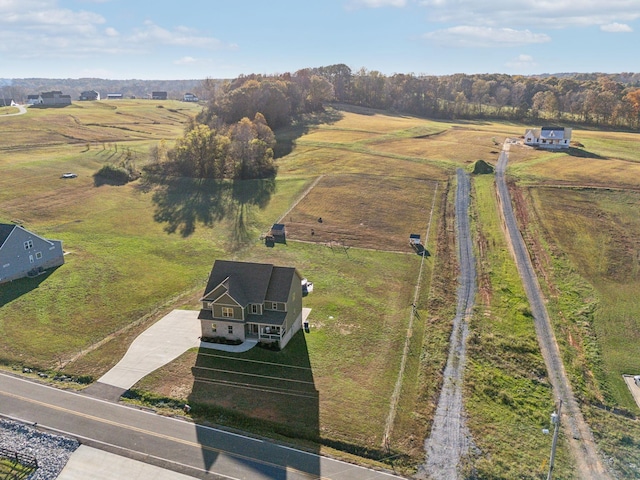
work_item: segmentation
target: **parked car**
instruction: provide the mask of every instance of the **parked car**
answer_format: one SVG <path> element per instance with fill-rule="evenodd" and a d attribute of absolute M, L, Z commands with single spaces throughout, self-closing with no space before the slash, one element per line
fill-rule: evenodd
<path fill-rule="evenodd" d="M 63 173 L 61 176 L 61 178 L 65 179 L 68 178 L 76 178 L 78 175 L 74 173 L 68 172 L 67 173 Z"/>

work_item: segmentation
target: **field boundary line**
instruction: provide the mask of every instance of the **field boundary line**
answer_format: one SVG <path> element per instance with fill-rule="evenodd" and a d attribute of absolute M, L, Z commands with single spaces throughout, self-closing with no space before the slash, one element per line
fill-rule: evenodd
<path fill-rule="evenodd" d="M 307 187 L 298 198 L 288 209 L 284 214 L 279 217 L 276 223 L 282 223 L 282 221 L 310 192 L 319 182 L 321 180 L 325 177 L 325 174 L 322 174 L 316 178 L 312 183 L 312 184 Z"/>
<path fill-rule="evenodd" d="M 399 372 L 391 399 L 389 413 L 385 425 L 385 429 L 382 440 L 382 447 L 388 452 L 390 452 L 390 439 L 397 410 L 397 406 L 399 399 L 404 376 L 404 372 L 409 351 L 410 342 L 412 337 L 414 320 L 417 315 L 417 305 L 423 273 L 423 269 L 426 256 L 424 253 L 421 257 L 420 269 L 414 291 L 414 297 L 407 330 Z M 433 199 L 427 226 L 427 232 L 425 238 L 425 245 L 429 244 L 428 243 L 431 225 L 437 197 L 438 184 L 436 181 L 434 192 Z"/>

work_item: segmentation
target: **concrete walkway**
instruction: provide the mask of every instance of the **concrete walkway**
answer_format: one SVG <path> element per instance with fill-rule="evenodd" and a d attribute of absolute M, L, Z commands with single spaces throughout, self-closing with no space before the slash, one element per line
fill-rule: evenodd
<path fill-rule="evenodd" d="M 174 310 L 141 334 L 135 339 L 122 359 L 93 385 L 87 388 L 84 392 L 109 400 L 117 400 L 119 396 L 145 376 L 174 360 L 188 350 L 197 347 L 229 352 L 246 352 L 252 348 L 258 343 L 256 339 L 247 340 L 239 345 L 227 345 L 200 341 L 201 327 L 198 317 L 199 312 L 191 310 Z M 311 309 L 303 307 L 303 322 L 306 321 Z"/>

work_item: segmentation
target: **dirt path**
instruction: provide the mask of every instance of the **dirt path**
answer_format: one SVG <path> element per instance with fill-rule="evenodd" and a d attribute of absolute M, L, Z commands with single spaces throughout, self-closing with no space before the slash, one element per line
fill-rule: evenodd
<path fill-rule="evenodd" d="M 507 166 L 509 145 L 507 140 L 500 156 L 496 170 L 496 186 L 509 248 L 514 256 L 534 317 L 535 327 L 542 354 L 548 371 L 549 378 L 557 398 L 563 400 L 563 406 L 561 422 L 577 467 L 576 477 L 583 480 L 592 479 L 611 479 L 602 462 L 590 429 L 583 417 L 567 377 L 539 284 L 523 239 L 518 228 L 504 174 Z"/>
<path fill-rule="evenodd" d="M 469 224 L 470 178 L 462 169 L 458 169 L 457 174 L 458 182 L 456 194 L 456 225 L 460 268 L 457 309 L 450 338 L 450 347 L 441 391 L 430 435 L 425 442 L 426 462 L 419 468 L 416 478 L 423 479 L 446 480 L 459 478 L 458 470 L 472 443 L 471 435 L 467 428 L 462 398 L 462 386 L 466 357 L 466 344 L 468 333 L 468 320 L 472 312 L 476 290 L 476 270 Z"/>

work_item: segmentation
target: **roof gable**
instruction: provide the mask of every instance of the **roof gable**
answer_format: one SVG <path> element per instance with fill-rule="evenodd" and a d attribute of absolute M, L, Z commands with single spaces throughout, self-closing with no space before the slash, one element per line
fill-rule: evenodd
<path fill-rule="evenodd" d="M 294 275 L 300 276 L 294 267 L 279 267 L 268 264 L 216 260 L 211 271 L 203 299 L 213 301 L 222 296 L 225 292 L 241 306 L 245 307 L 249 304 L 262 304 L 266 300 L 281 302 L 287 302 Z"/>
<path fill-rule="evenodd" d="M 297 274 L 295 268 L 289 267 L 274 267 L 269 284 L 265 299 L 278 302 L 286 302 L 288 299 L 291 286 L 293 281 L 293 277 Z M 300 277 L 297 282 L 300 283 Z"/>
<path fill-rule="evenodd" d="M 0 248 L 2 247 L 10 235 L 17 226 L 16 225 L 8 224 L 0 224 Z"/>

